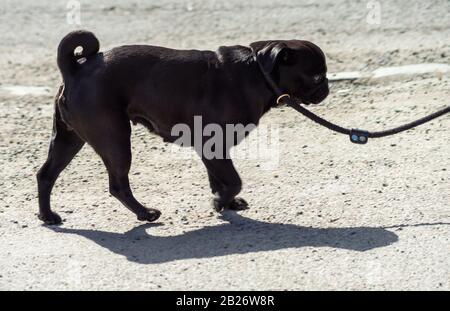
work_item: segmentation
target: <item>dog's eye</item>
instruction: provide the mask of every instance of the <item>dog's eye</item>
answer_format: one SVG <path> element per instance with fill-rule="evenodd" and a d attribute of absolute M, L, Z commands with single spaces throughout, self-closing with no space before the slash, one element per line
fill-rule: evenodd
<path fill-rule="evenodd" d="M 322 75 L 315 75 L 314 77 L 313 75 L 313 80 L 315 84 L 318 84 L 322 82 L 323 81 L 323 77 L 325 76 Z"/>

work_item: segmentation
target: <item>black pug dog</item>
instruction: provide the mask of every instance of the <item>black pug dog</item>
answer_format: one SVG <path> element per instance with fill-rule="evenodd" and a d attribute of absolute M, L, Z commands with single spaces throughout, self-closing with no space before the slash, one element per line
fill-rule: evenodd
<path fill-rule="evenodd" d="M 160 217 L 160 210 L 145 207 L 136 200 L 131 191 L 128 176 L 132 158 L 130 146 L 131 123 L 140 123 L 165 140 L 173 143 L 178 138 L 171 133 L 174 125 L 182 123 L 192 127 L 194 116 L 202 116 L 203 124 L 214 123 L 223 128 L 228 124 L 257 125 L 260 118 L 272 107 L 276 105 L 276 96 L 262 73 L 261 68 L 269 73 L 279 88 L 288 94 L 300 98 L 303 103 L 318 103 L 325 99 L 329 92 L 326 76 L 326 63 L 324 54 L 319 47 L 308 41 L 294 40 L 275 40 L 254 42 L 248 46 L 221 46 L 217 51 L 179 50 L 147 45 L 131 45 L 118 47 L 108 51 L 99 53 L 99 42 L 92 32 L 75 30 L 64 37 L 58 47 L 57 63 L 62 75 L 63 81 L 56 97 L 52 136 L 47 160 L 37 174 L 39 205 L 39 218 L 47 224 L 59 224 L 63 220 L 50 208 L 50 194 L 56 179 L 86 142 L 100 155 L 108 171 L 110 193 L 136 215 L 138 219 L 152 222 Z M 206 158 L 200 153 L 208 174 L 211 189 L 215 197 L 213 201 L 216 210 L 229 209 L 239 210 L 247 207 L 245 200 L 235 197 L 241 190 L 242 182 L 229 157 Z M 234 135 L 226 149 L 239 142 Z M 81 46 L 82 52 L 75 52 Z"/>

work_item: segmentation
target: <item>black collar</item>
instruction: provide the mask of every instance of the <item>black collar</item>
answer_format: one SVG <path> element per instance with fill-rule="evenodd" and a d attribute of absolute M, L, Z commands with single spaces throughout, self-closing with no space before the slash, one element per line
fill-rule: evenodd
<path fill-rule="evenodd" d="M 253 57 L 265 79 L 265 80 L 269 85 L 276 96 L 277 98 L 277 104 L 280 104 L 281 97 L 285 98 L 286 97 L 290 97 L 290 95 L 289 94 L 282 91 L 275 82 L 271 76 L 270 73 L 265 70 L 264 69 L 260 62 L 259 62 L 255 53 L 253 53 Z"/>

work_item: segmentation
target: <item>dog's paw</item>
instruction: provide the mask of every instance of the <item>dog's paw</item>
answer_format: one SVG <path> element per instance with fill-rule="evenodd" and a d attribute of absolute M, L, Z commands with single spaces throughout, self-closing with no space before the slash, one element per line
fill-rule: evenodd
<path fill-rule="evenodd" d="M 213 206 L 216 212 L 221 212 L 226 209 L 230 210 L 239 211 L 249 209 L 248 204 L 243 198 L 237 197 L 236 197 L 227 205 L 223 205 L 218 198 L 214 198 L 213 201 Z"/>
<path fill-rule="evenodd" d="M 159 210 L 155 209 L 147 208 L 147 211 L 144 213 L 137 216 L 137 219 L 143 221 L 153 222 L 157 220 L 161 215 L 161 213 Z"/>
<path fill-rule="evenodd" d="M 245 210 L 249 208 L 248 204 L 243 198 L 237 197 L 235 198 L 234 198 L 232 202 L 230 202 L 226 208 L 230 210 L 240 211 L 241 210 Z"/>
<path fill-rule="evenodd" d="M 62 223 L 62 219 L 61 218 L 57 213 L 53 212 L 48 212 L 50 213 L 40 213 L 37 217 L 47 225 L 58 225 Z"/>

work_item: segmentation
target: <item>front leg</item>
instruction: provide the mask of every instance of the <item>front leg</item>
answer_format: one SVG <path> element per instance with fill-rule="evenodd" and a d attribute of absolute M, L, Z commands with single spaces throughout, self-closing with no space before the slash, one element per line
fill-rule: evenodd
<path fill-rule="evenodd" d="M 207 172 L 210 186 L 212 194 L 218 196 L 219 190 L 221 190 L 222 186 L 221 182 L 216 178 L 213 176 L 209 169 L 207 169 Z"/>
<path fill-rule="evenodd" d="M 204 158 L 202 160 L 206 167 L 207 168 L 210 185 L 212 191 L 215 196 L 213 203 L 215 210 L 219 212 L 225 209 L 240 210 L 248 209 L 248 204 L 243 198 L 236 198 L 236 196 L 241 190 L 242 186 L 242 182 L 230 159 L 213 159 L 209 160 Z"/>

